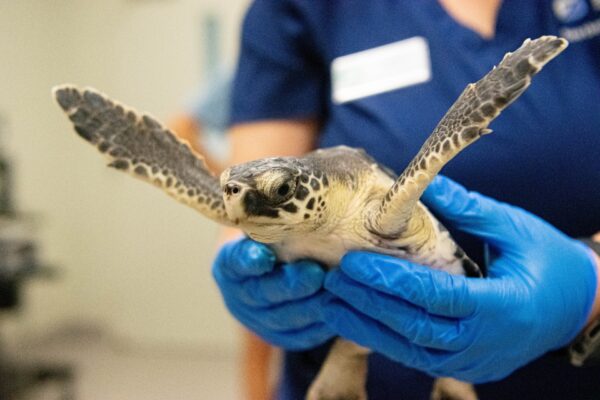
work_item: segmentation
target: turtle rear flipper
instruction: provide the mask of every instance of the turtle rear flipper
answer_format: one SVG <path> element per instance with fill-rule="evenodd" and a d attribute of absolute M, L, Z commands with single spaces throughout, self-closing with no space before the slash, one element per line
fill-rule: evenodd
<path fill-rule="evenodd" d="M 487 127 L 505 108 L 522 94 L 530 84 L 532 76 L 539 72 L 544 65 L 564 50 L 568 44 L 566 40 L 552 36 L 544 36 L 534 40 L 527 39 L 519 49 L 506 55 L 499 65 L 474 84 L 469 84 L 457 100 L 442 119 L 415 157 L 396 181 L 370 218 L 370 230 L 387 237 L 398 237 L 404 232 L 408 222 L 413 215 L 416 204 L 424 191 L 431 181 L 439 172 L 443 166 L 462 150 L 485 134 L 492 132 Z"/>
<path fill-rule="evenodd" d="M 204 161 L 186 144 L 150 116 L 136 112 L 109 99 L 93 89 L 82 90 L 70 85 L 64 85 L 52 89 L 55 99 L 71 120 L 77 133 L 96 148 L 111 161 L 108 166 L 127 172 L 135 177 L 154 184 L 179 201 L 196 209 L 209 218 L 223 224 L 230 224 L 224 206 L 219 181 L 206 167 Z"/>

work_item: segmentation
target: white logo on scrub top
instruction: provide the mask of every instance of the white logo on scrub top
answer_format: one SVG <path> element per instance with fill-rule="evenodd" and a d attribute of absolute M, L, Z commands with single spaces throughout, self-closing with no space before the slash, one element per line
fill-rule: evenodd
<path fill-rule="evenodd" d="M 554 0 L 553 5 L 553 9 L 554 13 L 559 20 L 566 23 L 570 23 L 575 22 L 583 18 L 588 14 L 589 8 L 588 4 L 586 0 Z M 597 0 L 593 3 L 599 3 L 599 1 Z"/>
<path fill-rule="evenodd" d="M 431 71 L 429 49 L 428 44 L 425 38 L 418 36 L 335 58 L 331 65 L 332 87 L 332 98 L 334 103 L 340 104 L 370 96 L 426 82 L 431 79 Z"/>

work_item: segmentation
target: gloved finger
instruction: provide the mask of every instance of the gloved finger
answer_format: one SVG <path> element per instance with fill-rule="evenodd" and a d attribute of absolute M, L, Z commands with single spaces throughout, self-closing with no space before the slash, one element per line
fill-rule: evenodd
<path fill-rule="evenodd" d="M 380 292 L 359 283 L 346 276 L 343 272 L 337 270 L 328 273 L 325 283 L 325 288 L 362 313 L 378 321 L 406 338 L 412 343 L 421 346 L 452 351 L 460 351 L 469 345 L 469 338 L 462 328 L 459 320 L 441 317 L 427 313 L 423 308 L 417 307 L 395 296 Z"/>
<path fill-rule="evenodd" d="M 471 279 L 458 275 L 452 275 L 442 271 L 436 270 L 390 256 L 364 252 L 349 252 L 342 258 L 340 266 L 344 273 L 354 280 L 372 288 L 399 298 L 424 309 L 431 314 L 448 317 L 461 318 L 469 316 L 475 312 L 478 297 L 472 295 L 473 288 L 478 288 L 480 279 Z"/>
<path fill-rule="evenodd" d="M 442 216 L 457 229 L 475 235 L 500 248 L 518 248 L 522 246 L 521 241 L 514 239 L 521 237 L 521 233 L 526 230 L 519 228 L 518 221 L 509 214 L 521 214 L 525 212 L 521 209 L 499 202 L 475 192 L 469 192 L 464 187 L 448 178 L 441 176 L 436 176 L 422 196 L 424 203 L 432 210 Z"/>
<path fill-rule="evenodd" d="M 357 311 L 339 299 L 328 299 L 324 306 L 324 322 L 337 334 L 360 345 L 381 353 L 405 365 L 422 370 L 428 370 L 442 362 L 448 353 L 444 351 L 431 349 L 413 344 L 401 335 L 395 332 L 386 326 Z"/>
<path fill-rule="evenodd" d="M 238 306 L 233 302 L 226 301 L 225 303 L 234 316 L 246 327 L 270 343 L 291 350 L 301 350 L 313 347 L 322 343 L 334 336 L 334 332 L 325 324 L 319 320 L 314 321 L 305 325 L 292 328 L 293 325 L 287 325 L 282 323 L 278 330 L 272 330 L 269 323 L 265 327 L 265 311 L 260 311 Z M 285 313 L 286 307 L 284 307 L 280 310 Z"/>
<path fill-rule="evenodd" d="M 236 241 L 228 242 L 221 248 L 213 265 L 213 272 L 219 272 L 219 275 L 225 278 L 238 281 L 243 280 L 249 277 L 259 276 L 271 271 L 275 265 L 276 258 L 273 252 L 266 245 L 247 239 L 244 239 Z"/>
<path fill-rule="evenodd" d="M 265 308 L 259 308 L 249 307 L 234 298 L 225 299 L 225 303 L 232 314 L 242 321 L 253 322 L 253 326 L 260 326 L 263 330 L 267 330 L 275 332 L 283 332 L 293 330 L 302 329 L 322 320 L 321 303 L 319 296 L 314 296 L 301 301 L 285 303 Z"/>
<path fill-rule="evenodd" d="M 250 278 L 243 282 L 232 282 L 228 289 L 229 293 L 248 305 L 255 307 L 265 307 L 275 305 L 280 303 L 303 299 L 312 295 L 321 289 L 325 275 L 324 271 L 318 264 L 308 261 L 300 261 L 295 263 L 285 264 L 280 268 L 270 273 L 257 278 Z"/>

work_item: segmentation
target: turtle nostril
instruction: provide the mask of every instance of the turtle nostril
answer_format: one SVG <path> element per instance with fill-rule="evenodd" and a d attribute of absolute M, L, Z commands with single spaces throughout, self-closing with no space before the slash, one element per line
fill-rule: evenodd
<path fill-rule="evenodd" d="M 225 185 L 225 193 L 229 195 L 236 195 L 240 193 L 241 191 L 241 187 L 238 185 L 234 183 L 229 183 Z"/>

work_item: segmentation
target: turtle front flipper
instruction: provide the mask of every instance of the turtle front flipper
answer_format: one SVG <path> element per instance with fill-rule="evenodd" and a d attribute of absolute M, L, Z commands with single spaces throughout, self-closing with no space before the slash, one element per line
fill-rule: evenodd
<path fill-rule="evenodd" d="M 135 177 L 154 184 L 179 201 L 194 208 L 207 217 L 223 224 L 231 224 L 227 217 L 218 180 L 206 167 L 202 158 L 191 150 L 189 146 L 151 117 L 137 112 L 113 101 L 93 89 L 81 90 L 71 85 L 64 85 L 52 89 L 55 99 L 71 120 L 77 133 L 96 148 L 111 161 L 108 166 L 127 172 Z"/>
<path fill-rule="evenodd" d="M 457 100 L 442 119 L 415 157 L 398 178 L 385 197 L 370 216 L 370 230 L 387 237 L 399 237 L 404 231 L 410 219 L 414 214 L 415 207 L 422 194 L 431 181 L 439 172 L 443 166 L 462 150 L 485 134 L 492 133 L 487 127 L 505 108 L 522 94 L 530 84 L 532 76 L 539 72 L 544 65 L 564 50 L 568 44 L 566 40 L 552 36 L 544 36 L 534 40 L 527 39 L 520 48 L 513 53 L 506 54 L 500 64 L 474 84 L 469 84 Z"/>

